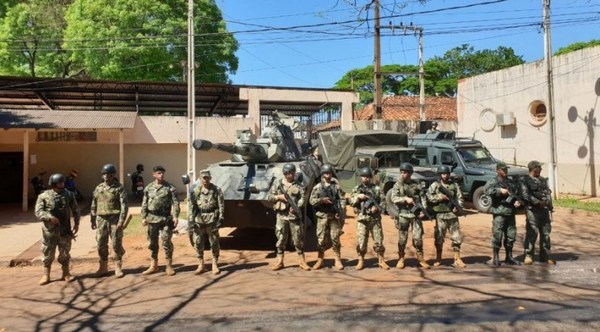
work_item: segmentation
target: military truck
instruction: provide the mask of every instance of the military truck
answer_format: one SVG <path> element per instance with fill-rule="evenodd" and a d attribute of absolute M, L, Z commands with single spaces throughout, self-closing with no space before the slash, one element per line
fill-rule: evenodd
<path fill-rule="evenodd" d="M 225 204 L 225 213 L 223 226 L 227 227 L 248 228 L 268 228 L 273 229 L 275 225 L 275 215 L 272 209 L 272 203 L 267 200 L 267 196 L 272 185 L 283 178 L 282 167 L 288 163 L 295 165 L 297 179 L 306 189 L 306 200 L 320 173 L 320 166 L 316 160 L 302 155 L 300 145 L 295 139 L 293 130 L 299 127 L 298 121 L 282 113 L 274 112 L 270 121 L 259 139 L 249 130 L 238 130 L 235 144 L 214 144 L 210 141 L 198 139 L 193 142 L 194 149 L 204 151 L 211 149 L 216 149 L 230 153 L 232 159 L 209 165 L 207 169 L 211 172 L 212 182 L 223 190 Z M 305 219 L 313 216 L 308 203 L 303 212 Z M 199 179 L 191 187 L 200 185 Z"/>
<path fill-rule="evenodd" d="M 437 173 L 429 167 L 420 167 L 415 164 L 416 160 L 414 157 L 415 149 L 408 146 L 408 137 L 405 133 L 383 130 L 361 130 L 357 131 L 342 131 L 320 132 L 318 140 L 318 152 L 323 162 L 332 164 L 336 170 L 336 174 L 344 190 L 349 193 L 360 181 L 357 171 L 363 167 L 368 166 L 375 170 L 374 181 L 382 187 L 386 195 L 388 215 L 395 217 L 398 213 L 395 205 L 391 203 L 391 189 L 400 176 L 399 167 L 402 162 L 409 162 L 415 165 L 412 178 L 422 183 L 423 189 L 427 188 L 432 182 L 438 179 Z"/>
<path fill-rule="evenodd" d="M 417 165 L 435 167 L 442 165 L 449 165 L 452 170 L 452 177 L 458 180 L 465 200 L 471 201 L 476 209 L 481 212 L 488 213 L 491 206 L 491 198 L 484 194 L 484 186 L 486 182 L 496 176 L 496 165 L 498 161 L 480 141 L 470 138 L 457 138 L 455 132 L 436 132 L 416 135 L 409 140 L 408 145 L 416 150 L 415 155 Z M 517 180 L 529 173 L 526 167 L 510 166 L 508 170 L 508 176 Z"/>

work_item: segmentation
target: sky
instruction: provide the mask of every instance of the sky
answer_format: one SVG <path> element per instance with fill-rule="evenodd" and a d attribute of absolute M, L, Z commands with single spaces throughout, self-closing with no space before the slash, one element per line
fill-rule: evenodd
<path fill-rule="evenodd" d="M 372 65 L 374 57 L 373 24 L 373 10 L 365 11 L 350 4 L 355 2 L 362 6 L 369 0 L 216 0 L 226 22 L 228 30 L 234 34 L 239 43 L 238 57 L 239 65 L 237 72 L 229 77 L 234 84 L 245 85 L 319 88 L 330 88 L 350 70 Z M 430 0 L 423 4 L 416 0 L 381 0 L 381 64 L 418 64 L 418 39 L 412 31 L 389 27 L 405 25 L 423 28 L 424 59 L 443 55 L 447 50 L 469 43 L 477 50 L 489 49 L 494 50 L 501 46 L 510 47 L 528 63 L 544 58 L 544 34 L 541 26 L 543 15 L 543 0 Z M 576 42 L 587 42 L 593 39 L 600 39 L 600 0 L 553 0 L 551 4 L 551 40 L 552 52 Z"/>

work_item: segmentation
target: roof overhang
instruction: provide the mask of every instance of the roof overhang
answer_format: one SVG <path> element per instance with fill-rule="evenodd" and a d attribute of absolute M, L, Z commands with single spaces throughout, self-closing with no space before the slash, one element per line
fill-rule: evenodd
<path fill-rule="evenodd" d="M 137 114 L 136 112 L 122 112 L 100 111 L 91 112 L 87 111 L 57 111 L 35 110 L 12 110 L 0 109 L 0 128 L 7 129 L 64 129 L 81 130 L 104 129 L 133 129 Z"/>

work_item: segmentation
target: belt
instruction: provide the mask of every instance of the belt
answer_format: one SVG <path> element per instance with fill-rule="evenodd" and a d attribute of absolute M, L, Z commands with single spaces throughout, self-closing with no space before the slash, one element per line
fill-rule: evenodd
<path fill-rule="evenodd" d="M 199 208 L 200 213 L 210 213 L 214 212 L 218 209 L 216 206 L 215 208 L 205 209 Z"/>
<path fill-rule="evenodd" d="M 162 217 L 166 217 L 170 216 L 170 214 L 169 212 L 159 211 L 153 211 L 149 210 L 148 213 L 157 216 Z"/>

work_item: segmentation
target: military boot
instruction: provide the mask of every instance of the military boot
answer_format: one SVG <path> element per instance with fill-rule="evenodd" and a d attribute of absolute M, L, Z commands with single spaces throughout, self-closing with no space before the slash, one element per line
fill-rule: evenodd
<path fill-rule="evenodd" d="M 48 284 L 50 280 L 50 276 L 51 268 L 49 267 L 44 267 L 44 273 L 40 279 L 39 281 L 39 285 L 44 285 Z"/>
<path fill-rule="evenodd" d="M 533 257 L 528 255 L 527 254 L 524 260 L 524 265 L 532 265 L 533 263 Z"/>
<path fill-rule="evenodd" d="M 380 268 L 385 270 L 389 270 L 390 267 L 389 266 L 385 261 L 384 255 L 382 254 L 378 254 L 378 264 Z"/>
<path fill-rule="evenodd" d="M 417 259 L 420 267 L 425 269 L 429 269 L 430 267 L 430 266 L 426 261 L 424 258 L 424 256 L 423 252 L 417 252 Z"/>
<path fill-rule="evenodd" d="M 218 257 L 213 257 L 212 262 L 212 272 L 215 276 L 216 275 L 220 273 L 220 270 L 218 266 Z"/>
<path fill-rule="evenodd" d="M 147 275 L 152 274 L 158 272 L 158 266 L 157 259 L 151 259 L 151 262 L 149 268 L 142 272 L 143 275 Z"/>
<path fill-rule="evenodd" d="M 299 258 L 299 268 L 305 271 L 309 271 L 312 269 L 306 263 L 304 254 L 302 253 L 303 254 L 298 254 Z"/>
<path fill-rule="evenodd" d="M 356 270 L 362 270 L 364 267 L 364 255 L 359 255 L 358 260 L 358 262 L 356 266 Z"/>
<path fill-rule="evenodd" d="M 457 268 L 465 268 L 466 266 L 462 260 L 460 256 L 460 251 L 455 251 L 454 254 L 454 261 L 453 266 Z"/>
<path fill-rule="evenodd" d="M 344 268 L 344 266 L 342 262 L 340 252 L 335 252 L 335 263 L 334 265 L 335 269 L 339 270 L 343 270 Z"/>
<path fill-rule="evenodd" d="M 271 268 L 271 270 L 276 271 L 282 269 L 284 266 L 284 261 L 283 263 L 284 258 L 284 254 L 283 253 L 281 254 L 277 254 L 277 259 L 275 263 Z"/>
<path fill-rule="evenodd" d="M 314 270 L 318 270 L 322 268 L 324 257 L 324 252 L 320 251 L 318 253 L 318 257 L 316 262 L 315 263 L 312 268 Z"/>
<path fill-rule="evenodd" d="M 62 275 L 61 279 L 67 282 L 70 282 L 75 279 L 74 278 L 70 273 L 69 269 L 69 265 L 62 265 Z"/>
<path fill-rule="evenodd" d="M 97 277 L 106 276 L 104 275 L 108 274 L 108 262 L 105 260 L 100 260 L 99 263 L 99 267 L 95 274 L 96 274 Z"/>
<path fill-rule="evenodd" d="M 117 260 L 119 261 L 115 261 L 115 277 L 118 278 L 122 278 L 124 275 L 124 273 L 122 269 L 122 260 Z"/>
<path fill-rule="evenodd" d="M 520 265 L 521 263 L 513 258 L 512 249 L 513 248 L 505 248 L 506 253 L 505 262 L 506 264 L 513 265 Z"/>
<path fill-rule="evenodd" d="M 405 252 L 403 251 L 399 251 L 399 259 L 396 266 L 397 269 L 404 269 L 405 265 L 405 261 L 404 263 L 405 257 Z"/>
<path fill-rule="evenodd" d="M 197 275 L 202 274 L 205 270 L 204 264 L 204 260 L 203 258 L 199 258 L 199 263 L 197 269 L 195 270 L 195 274 Z"/>
<path fill-rule="evenodd" d="M 176 273 L 173 268 L 172 263 L 172 259 L 167 259 L 166 263 L 166 267 L 165 271 L 166 275 L 171 276 L 175 275 Z"/>
<path fill-rule="evenodd" d="M 436 248 L 436 257 L 435 261 L 433 265 L 435 267 L 439 267 L 441 265 L 442 257 L 442 249 L 440 248 Z"/>
<path fill-rule="evenodd" d="M 499 267 L 501 264 L 499 260 L 499 252 L 500 248 L 493 248 L 493 255 L 492 264 L 497 267 Z M 508 249 L 507 251 L 507 258 L 508 256 Z"/>

